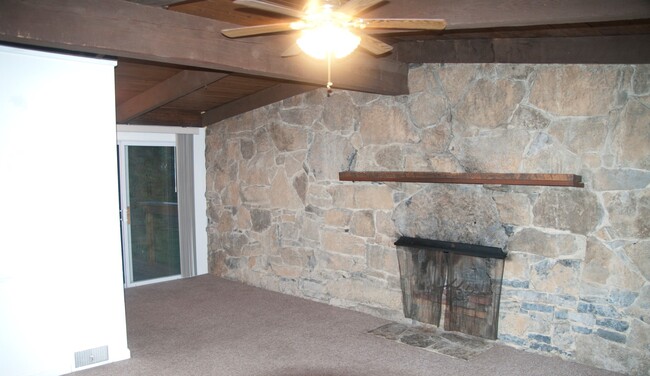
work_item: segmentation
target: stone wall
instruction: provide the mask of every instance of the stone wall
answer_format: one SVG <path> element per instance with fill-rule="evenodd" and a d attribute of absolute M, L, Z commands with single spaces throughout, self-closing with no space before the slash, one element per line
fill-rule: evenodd
<path fill-rule="evenodd" d="M 499 339 L 503 343 L 537 352 L 554 354 L 598 367 L 640 375 L 650 369 L 650 131 L 650 66 L 608 65 L 451 65 L 412 66 L 409 74 L 410 96 L 391 97 L 336 90 L 328 99 L 323 89 L 305 94 L 209 126 L 207 136 L 209 247 L 211 271 L 219 276 L 396 320 L 403 320 L 399 274 L 394 243 L 400 234 L 502 247 L 509 253 L 505 268 Z M 575 173 L 583 176 L 586 188 L 355 183 L 338 181 L 339 170 L 375 170 L 469 172 Z"/>

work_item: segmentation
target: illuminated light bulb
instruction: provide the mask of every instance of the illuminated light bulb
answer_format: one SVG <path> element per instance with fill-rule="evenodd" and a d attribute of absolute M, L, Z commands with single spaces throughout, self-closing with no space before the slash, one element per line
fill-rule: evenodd
<path fill-rule="evenodd" d="M 317 59 L 325 59 L 330 54 L 337 58 L 341 58 L 347 56 L 357 48 L 361 41 L 360 37 L 344 28 L 338 27 L 331 23 L 323 23 L 315 27 L 302 30 L 302 35 L 297 41 L 298 46 L 308 55 Z"/>

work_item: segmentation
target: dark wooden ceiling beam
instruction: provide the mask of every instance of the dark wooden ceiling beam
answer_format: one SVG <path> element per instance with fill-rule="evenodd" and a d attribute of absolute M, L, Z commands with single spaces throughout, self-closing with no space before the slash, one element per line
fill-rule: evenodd
<path fill-rule="evenodd" d="M 144 125 L 178 126 L 183 127 L 202 127 L 201 114 L 199 111 L 192 111 L 170 108 L 165 108 L 163 107 L 149 112 L 135 118 L 131 122 L 131 124 Z"/>
<path fill-rule="evenodd" d="M 420 41 L 407 41 L 398 43 L 395 50 L 400 61 L 411 63 L 519 63 L 542 64 L 639 64 L 650 63 L 650 34 L 636 35 L 604 36 L 598 37 L 560 37 L 489 39 L 432 40 Z"/>
<path fill-rule="evenodd" d="M 202 122 L 204 126 L 207 126 L 230 117 L 273 103 L 283 100 L 302 93 L 316 89 L 318 87 L 311 85 L 305 85 L 285 83 L 281 83 L 271 87 L 240 99 L 232 101 L 216 108 L 206 112 L 203 116 Z"/>
<path fill-rule="evenodd" d="M 221 35 L 220 30 L 235 27 L 232 24 L 119 0 L 61 0 L 57 1 L 37 0 L 2 0 L 0 4 L 0 41 L 79 52 L 128 58 L 260 76 L 310 84 L 324 84 L 328 81 L 324 62 L 301 56 L 282 59 L 281 52 L 294 41 L 286 36 L 275 36 L 235 39 L 229 39 Z M 391 58 L 372 58 L 362 53 L 356 53 L 344 60 L 335 62 L 333 69 L 334 83 L 339 88 L 392 95 L 408 93 L 407 77 L 408 66 Z"/>
<path fill-rule="evenodd" d="M 228 76 L 226 73 L 201 71 L 184 70 L 136 96 L 117 106 L 117 121 L 124 124 L 130 120 L 164 105 Z"/>
<path fill-rule="evenodd" d="M 380 17 L 403 18 L 444 18 L 447 22 L 446 30 L 512 27 L 604 22 L 646 19 L 650 18 L 650 0 L 549 0 L 541 1 L 519 0 L 497 0 L 487 1 L 465 0 L 393 0 L 375 8 L 370 12 L 363 14 L 364 18 Z"/>
<path fill-rule="evenodd" d="M 127 0 L 127 1 L 144 5 L 160 7 L 167 7 L 176 4 L 187 2 L 186 0 Z"/>

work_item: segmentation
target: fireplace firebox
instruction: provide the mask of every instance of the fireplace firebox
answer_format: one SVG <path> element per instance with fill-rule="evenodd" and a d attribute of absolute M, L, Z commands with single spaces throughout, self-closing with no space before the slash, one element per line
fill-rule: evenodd
<path fill-rule="evenodd" d="M 401 237 L 396 243 L 400 274 L 400 281 L 403 294 L 403 307 L 405 316 L 417 321 L 434 325 L 449 331 L 455 331 L 487 339 L 497 339 L 498 329 L 499 306 L 504 265 L 506 255 L 501 248 L 407 237 Z"/>

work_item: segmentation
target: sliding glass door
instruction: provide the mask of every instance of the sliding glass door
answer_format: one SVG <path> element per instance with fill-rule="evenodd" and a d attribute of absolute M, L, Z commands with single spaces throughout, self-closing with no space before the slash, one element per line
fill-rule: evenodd
<path fill-rule="evenodd" d="M 181 262 L 179 236 L 179 221 L 175 150 L 174 144 L 144 145 L 121 143 L 118 148 L 120 167 L 120 177 L 125 283 L 127 287 L 181 277 Z"/>

